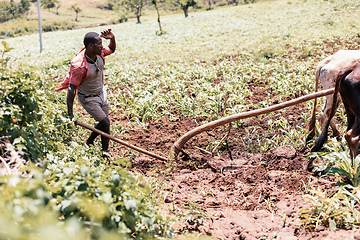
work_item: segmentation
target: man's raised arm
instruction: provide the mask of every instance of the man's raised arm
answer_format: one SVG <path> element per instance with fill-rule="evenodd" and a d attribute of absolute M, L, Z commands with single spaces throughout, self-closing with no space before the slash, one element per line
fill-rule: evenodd
<path fill-rule="evenodd" d="M 115 52 L 116 48 L 116 44 L 115 37 L 111 30 L 112 29 L 107 29 L 101 32 L 101 37 L 102 37 L 106 39 L 110 39 L 110 42 L 108 46 L 112 51 L 113 52 Z"/>

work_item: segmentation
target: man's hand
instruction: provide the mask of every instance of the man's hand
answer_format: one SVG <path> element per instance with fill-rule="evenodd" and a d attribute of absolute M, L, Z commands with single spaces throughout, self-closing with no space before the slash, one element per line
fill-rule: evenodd
<path fill-rule="evenodd" d="M 102 30 L 100 37 L 107 39 L 111 39 L 114 38 L 114 35 L 111 31 L 111 29 L 107 29 L 103 31 Z"/>
<path fill-rule="evenodd" d="M 73 112 L 73 106 L 75 95 L 75 90 L 77 86 L 76 86 L 72 84 L 70 84 L 68 88 L 67 97 L 67 102 L 68 114 L 71 121 L 72 121 L 74 117 Z"/>

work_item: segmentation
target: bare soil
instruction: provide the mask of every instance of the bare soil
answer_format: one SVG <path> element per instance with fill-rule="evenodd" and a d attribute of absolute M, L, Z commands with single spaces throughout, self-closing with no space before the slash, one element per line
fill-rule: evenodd
<path fill-rule="evenodd" d="M 302 103 L 295 106 L 279 111 L 265 120 L 264 116 L 255 117 L 244 121 L 237 127 L 232 128 L 227 143 L 220 151 L 210 154 L 211 149 L 206 149 L 209 143 L 222 138 L 227 132 L 229 126 L 224 126 L 199 135 L 191 139 L 185 146 L 183 152 L 179 154 L 176 160 L 165 162 L 140 154 L 131 160 L 132 168 L 149 177 L 157 177 L 159 183 L 163 183 L 164 197 L 160 200 L 165 207 L 164 213 L 171 216 L 183 214 L 189 218 L 174 225 L 175 232 L 182 232 L 186 231 L 211 236 L 218 239 L 275 239 L 342 239 L 360 239 L 360 230 L 337 230 L 333 232 L 323 226 L 311 231 L 306 231 L 300 221 L 299 210 L 309 207 L 308 203 L 303 199 L 303 195 L 307 193 L 310 187 L 321 188 L 330 192 L 334 191 L 336 180 L 328 177 L 318 177 L 313 173 L 306 170 L 308 160 L 304 156 L 308 149 L 295 149 L 290 142 L 286 146 L 270 148 L 267 152 L 257 153 L 251 145 L 256 142 L 244 142 L 240 138 L 249 135 L 249 129 L 256 130 L 256 138 L 271 138 L 273 134 L 283 134 L 280 129 L 273 129 L 273 133 L 269 134 L 267 120 L 275 121 L 282 115 L 294 128 L 298 125 L 304 127 L 305 123 L 301 116 L 301 112 L 308 111 Z M 193 119 L 183 118 L 174 122 L 163 119 L 148 123 L 146 128 L 139 128 L 130 130 L 121 138 L 131 143 L 165 157 L 169 154 L 169 149 L 181 135 L 209 120 L 201 118 Z M 256 88 L 249 100 L 255 103 L 267 96 L 267 89 Z M 125 151 L 123 146 L 113 146 L 111 155 L 119 155 Z M 112 121 L 122 121 L 126 126 L 126 121 L 119 119 L 116 115 L 111 115 Z M 274 97 L 274 104 L 278 101 Z"/>

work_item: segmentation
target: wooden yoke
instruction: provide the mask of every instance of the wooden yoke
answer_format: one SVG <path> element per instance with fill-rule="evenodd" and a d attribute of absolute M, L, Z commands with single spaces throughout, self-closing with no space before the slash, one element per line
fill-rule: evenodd
<path fill-rule="evenodd" d="M 295 99 L 271 106 L 266 108 L 254 110 L 233 115 L 216 120 L 205 124 L 195 128 L 185 134 L 176 141 L 173 145 L 170 151 L 170 158 L 175 158 L 179 153 L 182 149 L 186 142 L 193 137 L 203 132 L 226 124 L 242 119 L 244 119 L 275 111 L 294 105 L 320 97 L 332 94 L 334 93 L 334 88 L 324 90 L 306 95 Z"/>

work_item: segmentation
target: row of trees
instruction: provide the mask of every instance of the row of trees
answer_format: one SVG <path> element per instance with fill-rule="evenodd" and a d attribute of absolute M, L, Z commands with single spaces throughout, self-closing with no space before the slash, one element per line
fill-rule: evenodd
<path fill-rule="evenodd" d="M 153 4 L 158 12 L 158 5 L 163 9 L 170 10 L 174 10 L 180 7 L 184 11 L 186 18 L 188 15 L 188 8 L 196 6 L 196 0 L 153 0 L 150 2 L 147 0 L 107 0 L 106 3 L 98 7 L 100 7 L 109 10 L 114 10 L 120 12 L 133 13 L 136 17 L 140 24 L 140 18 L 142 15 L 144 7 L 149 4 Z M 18 2 L 14 2 L 14 0 L 8 1 L 0 1 L 0 22 L 5 22 L 9 20 L 18 18 L 25 15 L 29 12 L 30 8 L 30 4 L 35 2 L 38 0 L 21 0 Z M 57 14 L 60 7 L 59 0 L 41 0 L 41 7 L 48 10 L 55 8 Z M 76 15 L 75 21 L 77 21 L 77 17 L 79 12 L 81 12 L 81 8 L 76 5 L 72 5 L 69 9 L 75 11 Z"/>
<path fill-rule="evenodd" d="M 141 23 L 140 18 L 141 17 L 145 6 L 151 5 L 155 7 L 158 15 L 158 20 L 161 32 L 161 27 L 159 9 L 162 9 L 166 11 L 175 11 L 181 8 L 184 13 L 185 17 L 188 17 L 188 13 L 190 6 L 195 8 L 206 5 L 209 10 L 217 3 L 224 4 L 234 4 L 254 2 L 254 0 L 225 0 L 227 1 L 219 0 L 150 0 L 108 0 L 103 4 L 98 6 L 99 8 L 117 11 L 121 15 L 123 15 L 119 21 L 126 20 L 129 13 L 134 15 L 137 19 L 137 23 Z M 14 0 L 8 1 L 0 1 L 0 22 L 4 22 L 11 19 L 15 19 L 27 14 L 30 9 L 30 3 L 38 0 L 21 0 L 18 2 L 14 2 Z M 60 7 L 59 0 L 41 0 L 41 6 L 45 9 L 49 10 L 55 7 L 57 15 Z M 69 10 L 75 11 L 76 15 L 75 21 L 77 21 L 78 14 L 82 9 L 75 4 L 70 7 Z"/>
<path fill-rule="evenodd" d="M 37 0 L 21 0 L 18 2 L 14 2 L 14 0 L 9 0 L 11 1 L 1 1 L 0 4 L 0 22 L 4 22 L 21 17 L 27 14 L 30 10 L 30 4 L 35 2 L 36 4 Z M 40 3 L 41 7 L 50 11 L 50 9 L 56 9 L 56 14 L 59 15 L 58 11 L 61 5 L 60 4 L 58 0 L 41 0 Z M 74 4 L 67 10 L 75 11 L 76 15 L 75 21 L 77 21 L 78 15 L 81 11 L 81 8 L 76 5 L 78 4 Z"/>
<path fill-rule="evenodd" d="M 37 0 L 21 0 L 16 2 L 13 0 L 9 0 L 11 1 L 1 1 L 0 4 L 0 22 L 5 22 L 9 20 L 18 18 L 23 16 L 27 14 L 30 10 L 30 4 L 35 2 L 36 4 Z M 56 14 L 58 14 L 58 10 L 60 7 L 58 0 L 41 0 L 41 5 L 44 9 L 48 9 L 49 10 L 52 8 L 56 8 Z"/>
<path fill-rule="evenodd" d="M 149 0 L 107 0 L 105 3 L 98 6 L 99 8 L 116 11 L 124 15 L 133 14 L 137 19 L 137 23 L 141 23 L 140 18 L 142 15 L 143 11 L 146 6 L 154 6 L 157 12 L 158 16 L 158 21 L 161 29 L 159 9 L 166 11 L 176 11 L 180 8 L 184 13 L 185 17 L 188 17 L 188 14 L 190 7 L 196 8 L 205 7 L 208 9 L 212 9 L 216 4 L 228 5 L 233 4 L 237 5 L 240 3 L 252 3 L 256 0 Z"/>

